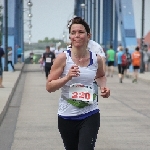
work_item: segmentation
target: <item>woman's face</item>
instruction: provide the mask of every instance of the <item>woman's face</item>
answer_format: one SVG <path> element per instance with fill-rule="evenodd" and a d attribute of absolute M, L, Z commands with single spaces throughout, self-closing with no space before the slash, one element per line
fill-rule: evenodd
<path fill-rule="evenodd" d="M 90 34 L 87 33 L 84 26 L 81 24 L 73 24 L 71 27 L 70 34 L 70 38 L 72 45 L 72 46 L 77 47 L 81 47 L 86 46 L 90 37 Z"/>

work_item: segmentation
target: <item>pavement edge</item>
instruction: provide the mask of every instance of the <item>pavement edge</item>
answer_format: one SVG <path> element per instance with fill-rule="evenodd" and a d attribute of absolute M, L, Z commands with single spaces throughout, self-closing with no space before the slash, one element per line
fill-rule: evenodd
<path fill-rule="evenodd" d="M 10 103 L 13 95 L 16 89 L 18 82 L 20 78 L 25 64 L 23 64 L 20 70 L 20 73 L 15 83 L 13 88 L 12 89 L 7 101 L 5 106 L 4 106 L 3 110 L 0 115 L 0 127 L 1 125 L 1 124 L 6 114 Z"/>

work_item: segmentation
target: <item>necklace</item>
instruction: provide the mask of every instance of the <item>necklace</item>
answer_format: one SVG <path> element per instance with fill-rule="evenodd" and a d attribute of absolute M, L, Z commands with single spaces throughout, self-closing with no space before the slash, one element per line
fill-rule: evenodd
<path fill-rule="evenodd" d="M 78 58 L 79 63 L 80 62 L 84 59 L 85 59 L 85 58 L 87 54 L 87 51 L 80 59 L 76 53 L 74 53 L 74 55 L 77 59 Z"/>

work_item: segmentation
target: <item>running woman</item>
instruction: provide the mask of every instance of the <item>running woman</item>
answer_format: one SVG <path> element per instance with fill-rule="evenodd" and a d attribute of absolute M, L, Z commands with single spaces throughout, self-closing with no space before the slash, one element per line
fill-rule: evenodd
<path fill-rule="evenodd" d="M 61 88 L 61 93 L 59 101 L 58 116 L 58 125 L 59 131 L 63 140 L 64 146 L 66 150 L 92 150 L 94 149 L 97 136 L 100 125 L 100 111 L 99 109 L 95 91 L 93 87 L 93 83 L 94 79 L 95 79 L 100 88 L 101 96 L 104 98 L 108 98 L 110 95 L 110 90 L 106 86 L 106 80 L 105 73 L 103 69 L 103 63 L 102 58 L 94 53 L 90 52 L 87 48 L 87 44 L 90 38 L 90 30 L 89 26 L 83 19 L 79 17 L 75 17 L 72 21 L 69 27 L 70 40 L 72 44 L 72 48 L 59 55 L 55 60 L 52 67 L 47 81 L 46 88 L 48 92 L 54 92 Z"/>

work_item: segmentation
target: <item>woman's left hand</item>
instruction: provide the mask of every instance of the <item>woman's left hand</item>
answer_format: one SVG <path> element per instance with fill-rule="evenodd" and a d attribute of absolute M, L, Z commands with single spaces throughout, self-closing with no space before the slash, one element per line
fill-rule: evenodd
<path fill-rule="evenodd" d="M 108 98 L 110 95 L 110 89 L 106 87 L 101 87 L 101 96 L 104 98 Z"/>

